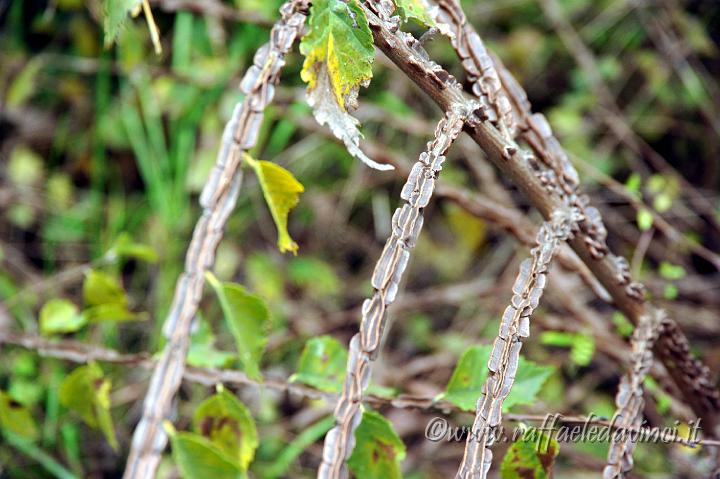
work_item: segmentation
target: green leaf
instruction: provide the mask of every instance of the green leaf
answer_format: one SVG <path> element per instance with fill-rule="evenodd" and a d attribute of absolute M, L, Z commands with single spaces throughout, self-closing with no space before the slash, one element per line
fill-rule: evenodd
<path fill-rule="evenodd" d="M 140 314 L 129 311 L 125 305 L 109 303 L 91 307 L 83 310 L 82 314 L 89 322 L 110 321 L 124 321 L 147 320 L 148 318 L 147 314 Z"/>
<path fill-rule="evenodd" d="M 147 315 L 142 315 L 128 310 L 128 299 L 119 281 L 109 274 L 96 270 L 92 270 L 87 273 L 83 286 L 83 296 L 86 307 L 82 313 L 88 321 L 94 322 L 99 321 L 126 321 L 147 319 Z"/>
<path fill-rule="evenodd" d="M 230 367 L 235 358 L 235 354 L 228 352 L 215 349 L 215 336 L 212 331 L 209 324 L 204 320 L 200 320 L 197 329 L 190 337 L 190 346 L 188 351 L 187 360 L 188 364 L 198 367 L 223 368 Z"/>
<path fill-rule="evenodd" d="M 288 477 L 287 470 L 296 458 L 306 449 L 324 436 L 334 424 L 335 420 L 334 416 L 330 415 L 303 430 L 296 438 L 283 449 L 267 470 L 263 471 L 263 474 L 259 476 L 269 479 L 273 479 L 279 477 Z"/>
<path fill-rule="evenodd" d="M 298 257 L 290 261 L 288 265 L 288 275 L 292 282 L 301 287 L 307 288 L 313 295 L 324 296 L 329 296 L 338 292 L 340 288 L 340 281 L 332 267 L 326 262 L 318 258 L 306 257 Z"/>
<path fill-rule="evenodd" d="M 362 420 L 355 433 L 356 445 L 348 461 L 348 466 L 356 477 L 366 479 L 392 479 L 401 478 L 400 462 L 405 458 L 406 452 L 405 445 L 394 430 L 392 424 L 377 413 L 366 410 L 363 414 Z"/>
<path fill-rule="evenodd" d="M 127 298 L 123 289 L 119 282 L 113 277 L 108 274 L 95 270 L 90 270 L 86 275 L 83 285 L 83 293 L 84 301 L 87 306 L 94 306 L 108 304 L 114 304 L 127 305 Z"/>
<path fill-rule="evenodd" d="M 269 311 L 264 301 L 257 296 L 248 292 L 239 284 L 219 281 L 212 273 L 208 272 L 206 276 L 208 282 L 216 292 L 226 321 L 231 332 L 234 336 L 240 359 L 248 376 L 253 379 L 258 380 L 262 379 L 259 366 L 267 340 L 271 323 Z"/>
<path fill-rule="evenodd" d="M 110 252 L 111 255 L 115 255 L 122 258 L 132 258 L 152 263 L 158 262 L 158 253 L 151 247 L 147 245 L 133 242 L 130 236 L 126 233 L 122 233 L 117 239 Z"/>
<path fill-rule="evenodd" d="M 208 439 L 229 459 L 240 466 L 241 470 L 246 470 L 253 459 L 257 448 L 259 444 L 258 435 L 254 420 L 245 405 L 220 385 L 216 394 L 203 401 L 197 408 L 193 416 L 193 430 L 197 433 Z"/>
<path fill-rule="evenodd" d="M 39 327 L 42 335 L 47 335 L 67 333 L 71 333 L 77 331 L 87 323 L 87 318 L 79 312 L 78 308 L 72 302 L 62 299 L 52 299 L 45 304 L 40 311 L 39 320 Z"/>
<path fill-rule="evenodd" d="M 638 228 L 642 231 L 647 231 L 652 227 L 654 220 L 652 213 L 646 208 L 642 208 L 637 211 L 637 217 L 636 222 L 637 220 Z"/>
<path fill-rule="evenodd" d="M 5 431 L 9 431 L 26 439 L 34 441 L 38 439 L 39 435 L 39 431 L 34 418 L 30 410 L 14 400 L 10 395 L 3 391 L 0 391 L 0 427 Z"/>
<path fill-rule="evenodd" d="M 17 75 L 10 84 L 7 90 L 5 103 L 7 108 L 20 108 L 32 97 L 40 83 L 37 77 L 40 72 L 45 65 L 46 59 L 41 56 L 35 56 L 30 59 L 21 71 Z"/>
<path fill-rule="evenodd" d="M 613 322 L 619 334 L 624 337 L 629 337 L 633 333 L 634 327 L 622 313 L 618 311 L 614 311 L 612 317 Z"/>
<path fill-rule="evenodd" d="M 342 386 L 348 355 L 347 349 L 336 339 L 327 335 L 309 339 L 306 343 L 300 358 L 297 370 L 290 378 L 290 382 L 301 382 L 326 392 L 338 393 L 342 390 Z"/>
<path fill-rule="evenodd" d="M 570 357 L 573 362 L 579 366 L 585 367 L 589 365 L 594 355 L 595 349 L 595 342 L 592 336 L 584 334 L 574 334 L 574 341 L 571 348 Z"/>
<path fill-rule="evenodd" d="M 178 432 L 166 421 L 165 426 L 171 441 L 173 458 L 183 479 L 243 479 L 247 477 L 244 471 L 235 463 L 224 455 L 211 441 L 200 435 L 188 432 Z"/>
<path fill-rule="evenodd" d="M 555 458 L 559 452 L 559 445 L 555 439 L 534 428 L 525 429 L 522 437 L 511 445 L 504 457 L 500 469 L 500 478 L 505 479 L 525 479 L 529 478 L 542 479 L 552 477 L 552 469 Z"/>
<path fill-rule="evenodd" d="M 104 41 L 106 46 L 111 45 L 115 40 L 123 25 L 127 20 L 129 15 L 141 2 L 141 0 L 103 0 L 104 12 Z"/>
<path fill-rule="evenodd" d="M 375 53 L 372 34 L 366 16 L 356 0 L 319 0 L 312 3 L 308 20 L 308 33 L 301 39 L 300 50 L 305 57 L 301 77 L 308 85 L 309 90 L 315 89 L 318 83 L 318 76 L 323 74 L 322 66 L 325 64 L 331 87 L 337 102 L 343 111 L 346 110 L 346 97 L 372 77 L 372 65 Z"/>
<path fill-rule="evenodd" d="M 674 265 L 666 261 L 661 261 L 659 269 L 660 275 L 667 280 L 678 280 L 683 278 L 686 274 L 685 269 L 680 265 Z"/>
<path fill-rule="evenodd" d="M 585 334 L 564 332 L 560 331 L 546 331 L 541 334 L 540 339 L 543 344 L 562 347 L 571 347 L 570 360 L 579 366 L 586 366 L 590 364 L 595 350 L 595 343 L 593 337 Z"/>
<path fill-rule="evenodd" d="M 429 6 L 422 0 L 394 0 L 398 13 L 404 22 L 407 22 L 412 19 L 423 25 L 430 27 L 434 27 L 436 24 L 434 20 L 430 15 L 428 11 Z"/>
<path fill-rule="evenodd" d="M 492 349 L 492 345 L 477 345 L 469 348 L 465 351 L 458 362 L 442 397 L 464 410 L 474 412 L 476 403 L 488 374 L 487 364 Z M 520 356 L 518 368 L 514 384 L 503 405 L 503 411 L 507 412 L 512 406 L 519 404 L 532 404 L 546 379 L 551 375 L 554 370 L 553 366 L 541 366 Z"/>
<path fill-rule="evenodd" d="M 246 154 L 245 161 L 253 168 L 257 175 L 266 201 L 270 210 L 278 232 L 278 247 L 281 252 L 291 251 L 296 254 L 298 246 L 291 238 L 287 229 L 288 214 L 297 204 L 299 200 L 299 194 L 304 191 L 303 185 L 287 170 L 271 162 L 254 159 Z"/>
<path fill-rule="evenodd" d="M 246 274 L 251 288 L 263 297 L 272 302 L 282 298 L 284 290 L 284 275 L 277 263 L 270 254 L 264 253 L 254 253 L 247 258 L 245 265 Z"/>
<path fill-rule="evenodd" d="M 88 426 L 100 429 L 113 449 L 117 450 L 118 446 L 110 413 L 110 399 L 111 381 L 103 377 L 103 371 L 95 362 L 74 369 L 61 383 L 59 389 L 59 400 L 62 405 L 79 415 Z"/>

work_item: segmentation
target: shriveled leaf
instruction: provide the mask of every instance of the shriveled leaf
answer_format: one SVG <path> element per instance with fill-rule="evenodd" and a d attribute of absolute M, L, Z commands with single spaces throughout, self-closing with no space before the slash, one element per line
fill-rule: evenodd
<path fill-rule="evenodd" d="M 291 251 L 296 254 L 298 246 L 291 238 L 287 229 L 288 214 L 297 204 L 299 200 L 299 194 L 304 191 L 303 185 L 287 170 L 271 162 L 253 159 L 249 155 L 245 155 L 245 161 L 253 168 L 257 175 L 265 198 L 278 231 L 278 247 L 281 252 Z"/>
<path fill-rule="evenodd" d="M 187 432 L 176 432 L 169 423 L 165 423 L 165 427 L 168 432 L 171 442 L 173 459 L 177 466 L 183 479 L 243 479 L 247 477 L 241 467 L 228 458 L 208 439 L 198 434 Z"/>
<path fill-rule="evenodd" d="M 364 411 L 362 420 L 355 433 L 356 444 L 352 454 L 348 460 L 348 466 L 356 477 L 366 479 L 390 479 L 401 478 L 400 462 L 405 458 L 406 452 L 405 445 L 394 430 L 392 424 L 379 414 L 371 411 Z"/>
<path fill-rule="evenodd" d="M 309 339 L 306 343 L 300 358 L 296 373 L 291 376 L 290 381 L 304 383 L 322 391 L 338 393 L 342 390 L 342 383 L 345 373 L 345 369 L 348 357 L 348 353 L 344 346 L 336 339 L 327 335 Z"/>
<path fill-rule="evenodd" d="M 362 84 L 370 80 L 372 76 L 372 64 L 374 60 L 374 47 L 373 40 L 366 16 L 356 0 L 321 0 L 313 2 L 308 21 L 308 32 L 301 41 L 300 50 L 305 57 L 301 77 L 308 85 L 309 90 L 315 90 L 322 75 L 321 66 L 326 64 L 327 68 L 324 73 L 329 79 L 329 87 L 340 108 L 345 111 L 347 97 Z"/>
<path fill-rule="evenodd" d="M 266 344 L 271 324 L 269 311 L 264 301 L 257 296 L 248 292 L 239 284 L 227 282 L 220 282 L 215 276 L 208 272 L 206 278 L 217 294 L 225 319 L 231 332 L 234 336 L 240 359 L 248 376 L 253 379 L 262 380 L 259 365 Z"/>
<path fill-rule="evenodd" d="M 246 470 L 253 459 L 259 443 L 257 430 L 253 419 L 247 408 L 233 395 L 219 385 L 217 393 L 204 401 L 197 408 L 193 416 L 193 430 L 197 433 L 208 439 L 228 458 L 234 463 L 238 464 L 242 470 Z"/>
<path fill-rule="evenodd" d="M 411 20 L 414 20 L 421 24 L 431 27 L 435 26 L 436 23 L 430 14 L 429 11 L 430 6 L 423 0 L 394 0 L 398 13 L 404 22 Z"/>
<path fill-rule="evenodd" d="M 460 408 L 467 411 L 474 411 L 476 403 L 488 374 L 487 364 L 492 349 L 492 345 L 477 345 L 469 348 L 463 353 L 454 370 L 443 397 Z M 520 356 L 519 362 L 514 384 L 508 396 L 503 403 L 503 411 L 507 411 L 513 406 L 519 404 L 532 404 L 546 379 L 552 374 L 554 368 L 550 366 L 541 366 Z"/>
<path fill-rule="evenodd" d="M 327 124 L 335 136 L 343 142 L 350 154 L 374 168 L 384 170 L 393 169 L 392 165 L 385 165 L 375 162 L 366 156 L 359 147 L 361 134 L 358 129 L 359 122 L 347 112 L 357 107 L 357 98 L 359 87 L 367 85 L 372 76 L 372 64 L 374 60 L 374 49 L 372 36 L 366 16 L 356 0 L 321 0 L 313 3 L 308 21 L 308 33 L 304 36 L 300 45 L 301 53 L 306 56 L 300 76 L 308 84 L 307 95 L 308 102 L 318 123 L 322 125 Z"/>
<path fill-rule="evenodd" d="M 104 13 L 104 41 L 107 47 L 114 42 L 122 27 L 129 17 L 130 13 L 140 4 L 141 0 L 103 0 Z"/>
<path fill-rule="evenodd" d="M 72 302 L 62 299 L 52 299 L 45 304 L 40 311 L 39 320 L 39 327 L 42 335 L 69 333 L 77 331 L 87 323 L 87 318 L 79 312 L 78 308 Z"/>
<path fill-rule="evenodd" d="M 74 369 L 62 382 L 59 388 L 59 399 L 61 404 L 80 416 L 87 425 L 101 430 L 113 449 L 117 450 L 118 446 L 110 413 L 110 399 L 111 381 L 104 377 L 102 369 L 95 362 Z"/>
<path fill-rule="evenodd" d="M 392 165 L 379 163 L 369 158 L 359 147 L 362 135 L 359 130 L 360 123 L 337 103 L 336 98 L 332 92 L 332 83 L 325 64 L 322 64 L 319 68 L 318 78 L 316 87 L 307 91 L 308 104 L 313 108 L 313 114 L 317 122 L 321 125 L 328 125 L 335 137 L 341 140 L 350 154 L 372 168 L 379 170 L 394 170 Z M 357 96 L 357 91 L 353 91 L 346 99 L 349 105 L 355 104 Z"/>
<path fill-rule="evenodd" d="M 524 479 L 528 478 L 541 479 L 552 477 L 552 469 L 555 458 L 559 452 L 559 446 L 556 440 L 536 429 L 532 428 L 526 430 L 521 438 L 512 444 L 506 453 L 501 464 L 500 473 L 501 479 Z"/>
<path fill-rule="evenodd" d="M 34 418 L 30 410 L 15 400 L 8 394 L 4 391 L 0 391 L 0 427 L 4 431 L 8 431 L 30 440 L 37 440 L 39 436 L 39 431 Z"/>

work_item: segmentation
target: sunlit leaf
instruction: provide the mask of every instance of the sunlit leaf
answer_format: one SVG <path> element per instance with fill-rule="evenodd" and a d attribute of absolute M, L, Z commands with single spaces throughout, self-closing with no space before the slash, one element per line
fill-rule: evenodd
<path fill-rule="evenodd" d="M 83 285 L 83 295 L 86 306 L 93 306 L 107 304 L 127 304 L 127 298 L 123 289 L 119 282 L 112 276 L 106 273 L 95 270 L 90 270 L 86 275 Z"/>
<path fill-rule="evenodd" d="M 419 23 L 431 27 L 437 25 L 427 10 L 431 7 L 423 0 L 393 0 L 397 8 L 397 12 L 405 23 L 410 20 L 415 20 Z"/>
<path fill-rule="evenodd" d="M 141 0 L 103 0 L 104 13 L 104 41 L 107 47 L 114 42 L 122 27 L 129 17 L 130 13 L 140 4 Z"/>
<path fill-rule="evenodd" d="M 647 231 L 652 227 L 654 220 L 652 213 L 646 208 L 642 208 L 637 211 L 637 220 L 638 228 L 642 231 Z"/>
<path fill-rule="evenodd" d="M 168 432 L 171 442 L 173 459 L 177 466 L 183 479 L 243 479 L 247 477 L 239 465 L 228 458 L 208 439 L 198 434 L 187 432 L 176 432 L 170 424 L 166 422 L 165 427 Z"/>
<path fill-rule="evenodd" d="M 78 308 L 72 302 L 62 299 L 52 299 L 45 304 L 40 311 L 39 320 L 39 326 L 41 334 L 48 335 L 62 333 L 69 333 L 77 331 L 87 323 L 87 318 L 79 312 Z"/>
<path fill-rule="evenodd" d="M 245 155 L 245 159 L 257 174 L 264 196 L 270 210 L 278 232 L 278 247 L 281 252 L 291 251 L 296 254 L 298 246 L 291 238 L 287 229 L 288 214 L 297 204 L 299 200 L 299 194 L 304 191 L 304 187 L 289 171 L 271 162 L 253 159 L 249 155 Z"/>
<path fill-rule="evenodd" d="M 552 477 L 552 470 L 555 459 L 559 452 L 559 445 L 555 439 L 534 428 L 524 430 L 523 436 L 512 444 L 505 454 L 500 467 L 500 478 L 505 479 L 524 479 L 528 478 L 541 479 Z"/>
<path fill-rule="evenodd" d="M 10 397 L 6 392 L 0 391 L 0 426 L 3 431 L 9 431 L 30 440 L 36 440 L 39 436 L 39 431 L 34 418 L 30 410 Z"/>
<path fill-rule="evenodd" d="M 253 419 L 247 408 L 233 395 L 220 385 L 216 394 L 205 400 L 197 407 L 193 416 L 193 430 L 208 439 L 227 457 L 239 465 L 245 471 L 253 459 L 259 443 L 257 430 Z"/>
<path fill-rule="evenodd" d="M 559 331 L 546 331 L 541 334 L 540 339 L 543 344 L 562 347 L 570 347 L 570 360 L 579 366 L 586 366 L 590 364 L 595 350 L 595 343 L 593 337 L 585 334 Z"/>
<path fill-rule="evenodd" d="M 259 368 L 259 364 L 263 354 L 271 324 L 269 311 L 264 301 L 257 296 L 248 292 L 239 284 L 227 282 L 220 282 L 215 276 L 208 272 L 206 278 L 217 294 L 225 319 L 231 332 L 234 336 L 240 359 L 248 376 L 259 381 L 262 377 Z"/>
<path fill-rule="evenodd" d="M 61 404 L 80 416 L 87 425 L 101 430 L 113 449 L 117 450 L 118 446 L 110 413 L 110 397 L 111 383 L 109 379 L 105 378 L 101 369 L 95 362 L 74 369 L 62 382 L 59 388 L 59 399 Z"/>
<path fill-rule="evenodd" d="M 360 424 L 355 432 L 356 444 L 352 454 L 348 460 L 348 466 L 356 477 L 366 479 L 397 479 L 401 478 L 400 462 L 405 458 L 406 452 L 405 445 L 394 430 L 392 424 L 379 414 L 371 411 L 365 411 Z"/>
<path fill-rule="evenodd" d="M 448 383 L 443 397 L 460 408 L 467 411 L 474 411 L 476 403 L 488 374 L 487 364 L 492 349 L 492 345 L 478 345 L 471 347 L 465 351 L 458 362 Z M 513 406 L 519 404 L 532 404 L 545 381 L 555 369 L 550 366 L 541 366 L 520 356 L 519 363 L 514 384 L 508 396 L 503 403 L 503 411 L 507 411 Z"/>
<path fill-rule="evenodd" d="M 344 346 L 336 339 L 331 336 L 321 336 L 307 340 L 301 355 L 296 373 L 291 376 L 291 381 L 302 382 L 322 391 L 338 393 L 342 390 L 342 383 L 345 373 L 345 369 L 348 357 L 348 353 Z"/>

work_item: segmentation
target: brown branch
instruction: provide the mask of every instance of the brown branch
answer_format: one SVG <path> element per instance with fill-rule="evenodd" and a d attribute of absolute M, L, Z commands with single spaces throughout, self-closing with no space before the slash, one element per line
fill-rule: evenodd
<path fill-rule="evenodd" d="M 152 369 L 157 362 L 148 353 L 122 353 L 115 350 L 72 340 L 51 340 L 34 335 L 0 332 L 0 345 L 10 345 L 32 350 L 42 357 L 53 358 L 80 364 L 84 364 L 93 361 Z M 266 388 L 313 400 L 321 399 L 333 404 L 338 396 L 300 383 L 293 383 L 281 378 L 264 377 L 263 383 L 259 383 L 249 378 L 241 371 L 189 366 L 183 371 L 183 380 L 210 387 L 221 383 L 230 386 Z M 441 413 L 445 415 L 465 412 L 447 400 L 438 400 L 434 397 L 403 395 L 391 398 L 369 394 L 363 399 L 366 403 L 376 407 L 388 407 Z M 580 416 L 557 413 L 545 414 L 517 414 L 511 413 L 505 415 L 505 419 L 516 422 L 545 422 L 549 416 L 556 417 L 558 423 L 570 425 L 577 424 L 585 424 L 618 428 L 610 420 L 595 416 Z M 702 438 L 694 442 L 679 438 L 675 442 L 690 446 L 697 445 L 720 446 L 720 441 Z M 629 431 L 636 430 L 628 427 Z M 651 431 L 655 429 L 642 429 Z"/>
<path fill-rule="evenodd" d="M 419 54 L 412 38 L 405 34 L 393 33 L 383 21 L 369 8 L 365 8 L 377 46 L 428 95 L 444 111 L 453 106 L 467 104 L 469 100 L 451 76 L 439 66 L 429 61 Z M 687 339 L 675 324 L 663 333 L 655 347 L 656 352 L 666 366 L 686 401 L 709 428 L 713 432 L 717 424 L 720 407 L 720 397 L 710 377 L 708 368 L 690 354 Z M 466 122 L 465 130 L 481 147 L 502 172 L 520 188 L 546 219 L 561 202 L 560 195 L 547 189 L 539 179 L 534 165 L 523 151 L 506 141 L 497 129 L 488 121 L 475 118 Z M 627 285 L 633 283 L 624 275 L 618 276 L 617 257 L 606 255 L 599 257 L 593 251 L 591 238 L 584 230 L 570 241 L 570 245 L 596 276 L 613 298 L 618 308 L 636 323 L 646 310 L 645 301 L 636 295 L 629 295 Z"/>

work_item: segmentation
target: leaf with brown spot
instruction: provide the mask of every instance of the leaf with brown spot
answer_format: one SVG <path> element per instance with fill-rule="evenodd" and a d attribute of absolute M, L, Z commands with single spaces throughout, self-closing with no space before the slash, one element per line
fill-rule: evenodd
<path fill-rule="evenodd" d="M 401 478 L 400 462 L 405 458 L 406 452 L 405 445 L 394 430 L 392 424 L 376 412 L 364 411 L 362 420 L 355 433 L 356 445 L 348 461 L 348 466 L 356 477 L 366 479 L 397 479 Z"/>
<path fill-rule="evenodd" d="M 506 453 L 501 464 L 500 475 L 501 479 L 544 479 L 552 477 L 552 469 L 555 458 L 559 452 L 559 445 L 555 439 L 535 429 L 531 428 L 526 430 L 521 438 L 512 444 Z"/>

